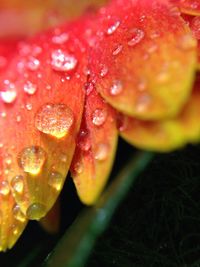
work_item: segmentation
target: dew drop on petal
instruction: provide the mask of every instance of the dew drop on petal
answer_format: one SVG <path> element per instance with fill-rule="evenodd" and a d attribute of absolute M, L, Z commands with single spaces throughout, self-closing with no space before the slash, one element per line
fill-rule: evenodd
<path fill-rule="evenodd" d="M 38 220 L 45 216 L 47 211 L 46 208 L 46 206 L 41 203 L 35 203 L 31 204 L 28 208 L 26 212 L 26 216 L 31 220 Z"/>
<path fill-rule="evenodd" d="M 4 196 L 6 196 L 10 193 L 10 189 L 9 184 L 7 181 L 4 180 L 0 182 L 0 194 Z"/>
<path fill-rule="evenodd" d="M 24 171 L 33 175 L 35 175 L 39 174 L 45 162 L 46 158 L 46 153 L 41 147 L 37 146 L 31 146 L 33 147 L 28 147 L 24 149 L 21 153 L 19 157 L 19 165 Z"/>
<path fill-rule="evenodd" d="M 116 31 L 120 24 L 120 21 L 116 21 L 115 23 L 108 28 L 106 33 L 109 35 L 111 35 Z"/>
<path fill-rule="evenodd" d="M 24 190 L 24 179 L 22 175 L 18 175 L 14 177 L 11 182 L 11 186 L 14 192 L 20 194 L 22 194 Z"/>
<path fill-rule="evenodd" d="M 25 222 L 26 218 L 24 214 L 22 212 L 19 206 L 20 205 L 15 205 L 13 208 L 13 215 L 15 219 L 21 222 Z"/>
<path fill-rule="evenodd" d="M 77 65 L 78 62 L 76 58 L 72 55 L 65 52 L 60 49 L 56 49 L 58 50 L 54 50 L 51 55 L 51 65 L 54 70 L 59 71 L 66 72 L 74 70 Z"/>
<path fill-rule="evenodd" d="M 118 45 L 113 51 L 113 53 L 112 51 L 113 56 L 118 56 L 116 55 L 120 54 L 121 50 L 122 52 L 123 46 L 124 45 Z"/>
<path fill-rule="evenodd" d="M 94 158 L 99 161 L 103 161 L 106 160 L 107 156 L 108 158 L 109 148 L 108 144 L 103 143 L 99 143 L 101 144 L 98 144 L 95 150 L 94 154 Z"/>
<path fill-rule="evenodd" d="M 74 170 L 76 174 L 81 174 L 82 173 L 84 169 L 83 164 L 82 162 L 76 162 L 74 166 Z"/>
<path fill-rule="evenodd" d="M 24 84 L 23 88 L 25 93 L 29 94 L 27 95 L 31 95 L 35 94 L 36 90 L 37 90 L 37 86 L 31 82 L 29 81 L 28 81 Z"/>
<path fill-rule="evenodd" d="M 128 45 L 132 47 L 133 46 L 134 46 L 139 43 L 140 43 L 143 38 L 144 38 L 145 34 L 143 30 L 136 28 L 132 29 L 130 32 L 132 35 L 131 39 L 128 41 Z"/>
<path fill-rule="evenodd" d="M 108 71 L 108 67 L 105 65 L 101 65 L 100 75 L 101 77 L 105 77 L 107 75 Z"/>
<path fill-rule="evenodd" d="M 194 37 L 190 34 L 184 34 L 186 35 L 182 36 L 181 37 L 179 40 L 179 47 L 183 50 L 187 50 L 194 49 L 197 45 L 197 43 Z"/>
<path fill-rule="evenodd" d="M 55 44 L 60 44 L 60 45 L 65 43 L 67 40 L 68 42 L 69 36 L 67 33 L 61 33 L 61 34 L 53 36 L 52 38 L 52 42 Z"/>
<path fill-rule="evenodd" d="M 99 109 L 97 109 L 93 112 L 92 117 L 92 121 L 95 126 L 100 126 L 104 124 L 106 120 L 107 116 L 107 112 L 105 110 Z"/>
<path fill-rule="evenodd" d="M 123 90 L 123 86 L 121 81 L 117 80 L 116 81 L 115 80 L 110 88 L 110 94 L 114 96 L 116 96 L 120 94 Z"/>
<path fill-rule="evenodd" d="M 32 110 L 32 104 L 30 103 L 28 103 L 25 105 L 27 110 L 30 111 Z"/>
<path fill-rule="evenodd" d="M 48 180 L 48 184 L 52 187 L 58 191 L 60 191 L 62 187 L 64 179 L 62 175 L 58 172 L 51 172 L 49 175 Z"/>
<path fill-rule="evenodd" d="M 38 69 L 40 66 L 40 62 L 37 58 L 33 57 L 29 57 L 29 59 L 27 63 L 27 68 L 32 71 L 34 71 L 38 70 Z"/>
<path fill-rule="evenodd" d="M 152 99 L 151 96 L 145 93 L 143 94 L 141 94 L 136 101 L 136 108 L 138 112 L 142 112 L 146 111 L 151 103 Z"/>
<path fill-rule="evenodd" d="M 74 121 L 74 116 L 72 111 L 70 108 L 63 104 L 47 104 L 43 106 L 42 106 L 37 113 L 35 119 L 35 125 L 38 130 L 46 134 L 48 134 L 57 138 L 61 138 L 67 135 Z"/>
<path fill-rule="evenodd" d="M 0 92 L 1 96 L 2 99 L 4 103 L 13 103 L 15 100 L 17 96 L 17 93 L 15 85 L 13 83 L 9 83 L 11 82 L 7 80 L 5 82 L 5 88 L 4 90 Z"/>

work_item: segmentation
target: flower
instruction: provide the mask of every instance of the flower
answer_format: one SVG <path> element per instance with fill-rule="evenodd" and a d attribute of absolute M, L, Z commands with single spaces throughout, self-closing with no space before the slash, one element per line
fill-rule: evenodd
<path fill-rule="evenodd" d="M 43 25 L 46 7 L 28 9 L 31 14 L 26 26 L 27 13 L 21 17 L 16 10 L 11 16 L 13 20 L 10 26 L 5 23 L 10 13 L 2 13 L 1 24 L 7 29 L 1 34 L 0 51 L 0 219 L 0 251 L 12 247 L 21 234 L 28 220 L 39 220 L 46 215 L 55 202 L 63 186 L 69 168 L 79 196 L 85 204 L 93 204 L 101 192 L 108 178 L 113 162 L 119 135 L 133 145 L 139 148 L 164 152 L 181 147 L 188 143 L 197 143 L 200 137 L 200 125 L 198 121 L 200 110 L 199 42 L 200 36 L 200 5 L 194 0 L 152 0 L 114 0 L 97 10 L 92 9 L 73 22 L 63 23 L 47 31 L 35 32 L 51 24 Z M 64 14 L 56 16 L 56 23 L 63 21 Z M 13 33 L 13 24 L 17 25 Z M 6 5 L 7 1 L 3 1 L 2 6 Z"/>

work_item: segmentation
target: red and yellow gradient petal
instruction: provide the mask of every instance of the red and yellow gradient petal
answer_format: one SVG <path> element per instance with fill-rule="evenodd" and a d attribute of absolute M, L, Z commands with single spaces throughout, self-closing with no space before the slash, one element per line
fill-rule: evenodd
<path fill-rule="evenodd" d="M 181 112 L 176 118 L 160 121 L 143 121 L 132 118 L 126 116 L 120 115 L 119 120 L 119 127 L 120 135 L 127 141 L 131 144 L 139 148 L 157 151 L 161 152 L 165 152 L 173 150 L 181 147 L 188 143 L 197 143 L 200 139 L 200 125 L 199 121 L 200 113 L 200 78 L 199 73 L 191 96 L 184 108 Z"/>
<path fill-rule="evenodd" d="M 0 133 L 1 146 L 0 151 L 1 158 L 4 159 L 1 170 L 2 174 L 1 181 L 7 181 L 15 200 L 27 218 L 38 220 L 46 214 L 53 205 L 57 198 L 64 183 L 74 153 L 76 142 L 76 136 L 79 130 L 81 121 L 85 95 L 82 84 L 86 81 L 84 70 L 86 62 L 85 47 L 80 38 L 78 39 L 76 34 L 77 28 L 77 23 L 74 29 L 72 25 L 62 27 L 18 44 L 17 51 L 12 60 L 4 71 L 0 76 L 1 91 L 0 108 L 0 128 L 3 129 Z M 78 28 L 81 29 L 81 23 Z"/>
<path fill-rule="evenodd" d="M 160 119 L 176 115 L 185 103 L 190 95 L 196 66 L 197 43 L 193 36 L 188 26 L 174 9 L 169 6 L 168 2 L 159 0 L 155 1 L 141 0 L 127 1 L 119 0 L 115 1 L 106 8 L 100 10 L 95 48 L 91 49 L 90 62 L 90 67 L 97 90 L 111 105 L 120 111 L 130 116 L 134 116 L 140 119 Z"/>
<path fill-rule="evenodd" d="M 169 0 L 173 3 L 180 8 L 181 12 L 187 14 L 191 15 L 195 15 L 200 16 L 200 4 L 199 0 Z"/>
<path fill-rule="evenodd" d="M 87 84 L 87 95 L 84 114 L 81 129 L 77 141 L 77 145 L 71 168 L 71 173 L 79 196 L 83 203 L 90 205 L 94 203 L 103 189 L 110 173 L 114 159 L 117 144 L 118 134 L 116 126 L 115 112 L 113 110 L 98 94 L 91 84 Z"/>

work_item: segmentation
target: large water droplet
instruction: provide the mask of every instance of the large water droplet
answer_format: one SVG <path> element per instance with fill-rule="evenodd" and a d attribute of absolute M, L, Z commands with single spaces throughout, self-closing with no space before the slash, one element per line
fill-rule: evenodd
<path fill-rule="evenodd" d="M 24 92 L 25 92 L 30 95 L 32 95 L 36 92 L 37 88 L 37 85 L 36 85 L 29 81 L 28 81 L 24 84 L 24 88 L 23 86 L 24 90 Z"/>
<path fill-rule="evenodd" d="M 106 160 L 106 159 L 108 156 L 109 151 L 109 147 L 108 144 L 103 143 L 99 143 L 101 144 L 98 144 L 95 150 L 94 157 L 97 160 L 102 161 Z"/>
<path fill-rule="evenodd" d="M 74 70 L 77 65 L 78 61 L 77 60 L 74 56 L 69 54 L 65 52 L 60 49 L 56 49 L 58 50 L 53 51 L 51 55 L 52 60 L 51 63 L 52 68 L 57 71 L 66 71 L 66 72 Z"/>
<path fill-rule="evenodd" d="M 136 28 L 133 29 L 129 32 L 133 35 L 132 36 L 131 40 L 128 41 L 128 45 L 130 46 L 134 46 L 139 43 L 140 43 L 143 38 L 144 38 L 145 34 L 143 30 Z"/>
<path fill-rule="evenodd" d="M 107 117 L 107 113 L 106 110 L 98 109 L 97 109 L 93 112 L 92 117 L 92 121 L 94 125 L 99 126 L 103 125 L 105 122 Z"/>
<path fill-rule="evenodd" d="M 7 80 L 5 80 L 4 83 L 5 84 L 5 88 L 4 90 L 0 92 L 1 96 L 1 97 L 3 101 L 4 102 L 10 104 L 8 103 L 13 103 L 15 100 L 17 96 L 17 93 L 16 88 L 14 84 Z"/>
<path fill-rule="evenodd" d="M 60 191 L 62 187 L 64 179 L 62 175 L 60 173 L 56 172 L 51 172 L 48 178 L 48 184 L 52 187 L 58 191 Z"/>
<path fill-rule="evenodd" d="M 13 208 L 13 215 L 15 219 L 21 222 L 25 222 L 26 218 L 24 214 L 22 212 L 19 206 L 20 205 L 15 205 Z"/>
<path fill-rule="evenodd" d="M 24 171 L 33 175 L 35 175 L 39 174 L 45 162 L 46 158 L 46 154 L 44 150 L 40 147 L 36 146 L 31 146 L 33 147 L 28 147 L 23 150 L 20 155 L 19 160 L 19 165 Z"/>
<path fill-rule="evenodd" d="M 117 80 L 113 82 L 113 84 L 110 89 L 110 94 L 114 96 L 116 96 L 120 94 L 123 90 L 123 86 L 121 81 Z"/>
<path fill-rule="evenodd" d="M 73 113 L 70 108 L 63 104 L 45 104 L 37 113 L 35 119 L 35 125 L 38 130 L 46 134 L 48 134 L 57 138 L 61 138 L 67 135 L 74 121 L 74 117 Z"/>
<path fill-rule="evenodd" d="M 7 181 L 4 180 L 0 182 L 0 194 L 4 196 L 6 196 L 10 193 L 10 189 L 9 184 Z"/>
<path fill-rule="evenodd" d="M 18 175 L 14 177 L 11 182 L 12 189 L 13 189 L 15 193 L 22 194 L 24 190 L 24 180 L 23 176 L 19 175 Z"/>
<path fill-rule="evenodd" d="M 41 203 L 34 203 L 32 204 L 31 204 L 27 210 L 26 215 L 30 220 L 38 220 L 45 216 L 47 212 L 45 205 L 44 205 Z"/>

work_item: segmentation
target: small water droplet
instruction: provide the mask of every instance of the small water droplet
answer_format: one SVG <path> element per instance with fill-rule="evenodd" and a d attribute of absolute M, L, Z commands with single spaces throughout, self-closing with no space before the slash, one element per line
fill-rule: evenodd
<path fill-rule="evenodd" d="M 108 157 L 109 150 L 109 146 L 107 145 L 109 144 L 101 143 L 97 145 L 96 150 L 95 148 L 94 158 L 99 161 L 103 161 L 106 160 L 107 156 Z"/>
<path fill-rule="evenodd" d="M 4 110 L 3 112 L 0 113 L 0 115 L 2 118 L 6 118 L 7 114 Z"/>
<path fill-rule="evenodd" d="M 4 196 L 6 196 L 10 193 L 10 189 L 9 184 L 7 181 L 4 180 L 0 182 L 0 194 Z"/>
<path fill-rule="evenodd" d="M 83 172 L 84 168 L 82 162 L 76 162 L 74 166 L 74 170 L 76 174 L 81 174 Z"/>
<path fill-rule="evenodd" d="M 16 121 L 19 122 L 21 121 L 21 116 L 19 115 L 16 116 Z"/>
<path fill-rule="evenodd" d="M 31 103 L 27 103 L 26 105 L 26 109 L 29 111 L 33 110 L 32 109 L 32 104 Z"/>
<path fill-rule="evenodd" d="M 107 29 L 107 34 L 110 35 L 111 35 L 116 31 L 120 24 L 120 21 L 117 21 Z"/>
<path fill-rule="evenodd" d="M 22 194 L 24 190 L 24 180 L 23 176 L 19 175 L 18 175 L 14 177 L 11 182 L 11 186 L 15 193 Z"/>
<path fill-rule="evenodd" d="M 136 102 L 136 108 L 138 112 L 142 112 L 146 111 L 150 104 L 151 104 L 152 100 L 151 96 L 148 94 L 144 93 L 140 95 L 139 96 Z"/>
<path fill-rule="evenodd" d="M 103 125 L 105 122 L 107 117 L 107 113 L 106 110 L 98 109 L 97 109 L 93 112 L 92 117 L 92 121 L 94 125 L 99 126 Z"/>
<path fill-rule="evenodd" d="M 40 62 L 37 58 L 30 56 L 27 62 L 27 68 L 32 71 L 36 71 L 40 66 Z"/>
<path fill-rule="evenodd" d="M 108 67 L 105 65 L 101 65 L 100 75 L 101 77 L 105 77 L 107 75 L 108 71 Z"/>
<path fill-rule="evenodd" d="M 64 154 L 61 154 L 60 159 L 63 163 L 66 163 L 68 158 L 66 154 L 62 153 Z"/>
<path fill-rule="evenodd" d="M 64 179 L 62 175 L 60 173 L 56 172 L 51 172 L 49 176 L 48 183 L 49 185 L 58 191 L 60 191 L 62 187 Z"/>
<path fill-rule="evenodd" d="M 0 92 L 1 96 L 2 99 L 4 103 L 13 103 L 15 100 L 17 96 L 17 93 L 16 88 L 14 84 L 7 80 L 3 83 L 5 84 L 5 88 L 4 90 Z"/>
<path fill-rule="evenodd" d="M 23 150 L 20 155 L 19 160 L 19 165 L 24 171 L 33 175 L 35 175 L 39 174 L 45 162 L 46 158 L 46 154 L 44 150 L 40 147 L 36 146 L 31 146 L 33 147 L 28 147 Z"/>
<path fill-rule="evenodd" d="M 24 85 L 23 90 L 24 88 L 24 93 L 25 91 L 28 95 L 32 95 L 35 94 L 36 90 L 37 90 L 37 86 L 31 82 L 29 81 L 27 81 Z"/>
<path fill-rule="evenodd" d="M 117 80 L 115 81 L 114 81 L 110 89 L 110 94 L 114 96 L 116 96 L 120 94 L 123 90 L 123 86 L 121 81 Z"/>
<path fill-rule="evenodd" d="M 143 38 L 144 38 L 145 34 L 143 30 L 136 28 L 135 28 L 130 31 L 132 35 L 132 36 L 131 40 L 128 41 L 128 45 L 130 46 L 134 46 L 139 43 L 140 43 Z"/>
<path fill-rule="evenodd" d="M 179 39 L 179 47 L 184 50 L 188 50 L 196 48 L 197 44 L 197 43 L 194 37 L 189 33 L 187 34 L 186 34 Z"/>
<path fill-rule="evenodd" d="M 4 159 L 4 163 L 7 165 L 11 165 L 12 163 L 12 155 L 8 154 L 9 155 L 6 155 Z"/>
<path fill-rule="evenodd" d="M 119 54 L 122 50 L 123 49 L 123 45 L 118 45 L 114 50 L 112 54 L 115 56 Z"/>
<path fill-rule="evenodd" d="M 55 44 L 61 44 L 59 45 L 63 44 L 68 41 L 69 37 L 70 36 L 66 33 L 61 33 L 52 37 L 52 42 Z"/>
<path fill-rule="evenodd" d="M 61 138 L 67 135 L 74 121 L 74 117 L 73 113 L 70 108 L 63 104 L 45 104 L 37 113 L 35 119 L 35 125 L 38 130 L 46 134 L 48 134 L 57 138 Z"/>
<path fill-rule="evenodd" d="M 88 132 L 87 132 L 83 130 L 82 130 L 79 135 L 78 138 L 77 146 L 82 150 L 85 151 L 89 151 L 89 150 L 91 147 L 91 143 L 90 141 Z"/>
<path fill-rule="evenodd" d="M 26 212 L 26 216 L 31 220 L 39 220 L 46 215 L 47 211 L 45 205 L 44 205 L 41 203 L 35 203 L 31 204 L 28 208 Z"/>
<path fill-rule="evenodd" d="M 69 54 L 65 52 L 60 49 L 56 50 L 54 50 L 51 55 L 52 60 L 51 63 L 52 68 L 57 71 L 66 71 L 66 72 L 74 70 L 77 65 L 78 61 L 77 60 L 74 56 Z"/>
<path fill-rule="evenodd" d="M 25 222 L 26 218 L 24 214 L 22 212 L 19 206 L 20 205 L 15 205 L 13 208 L 13 215 L 15 219 L 21 222 Z"/>

